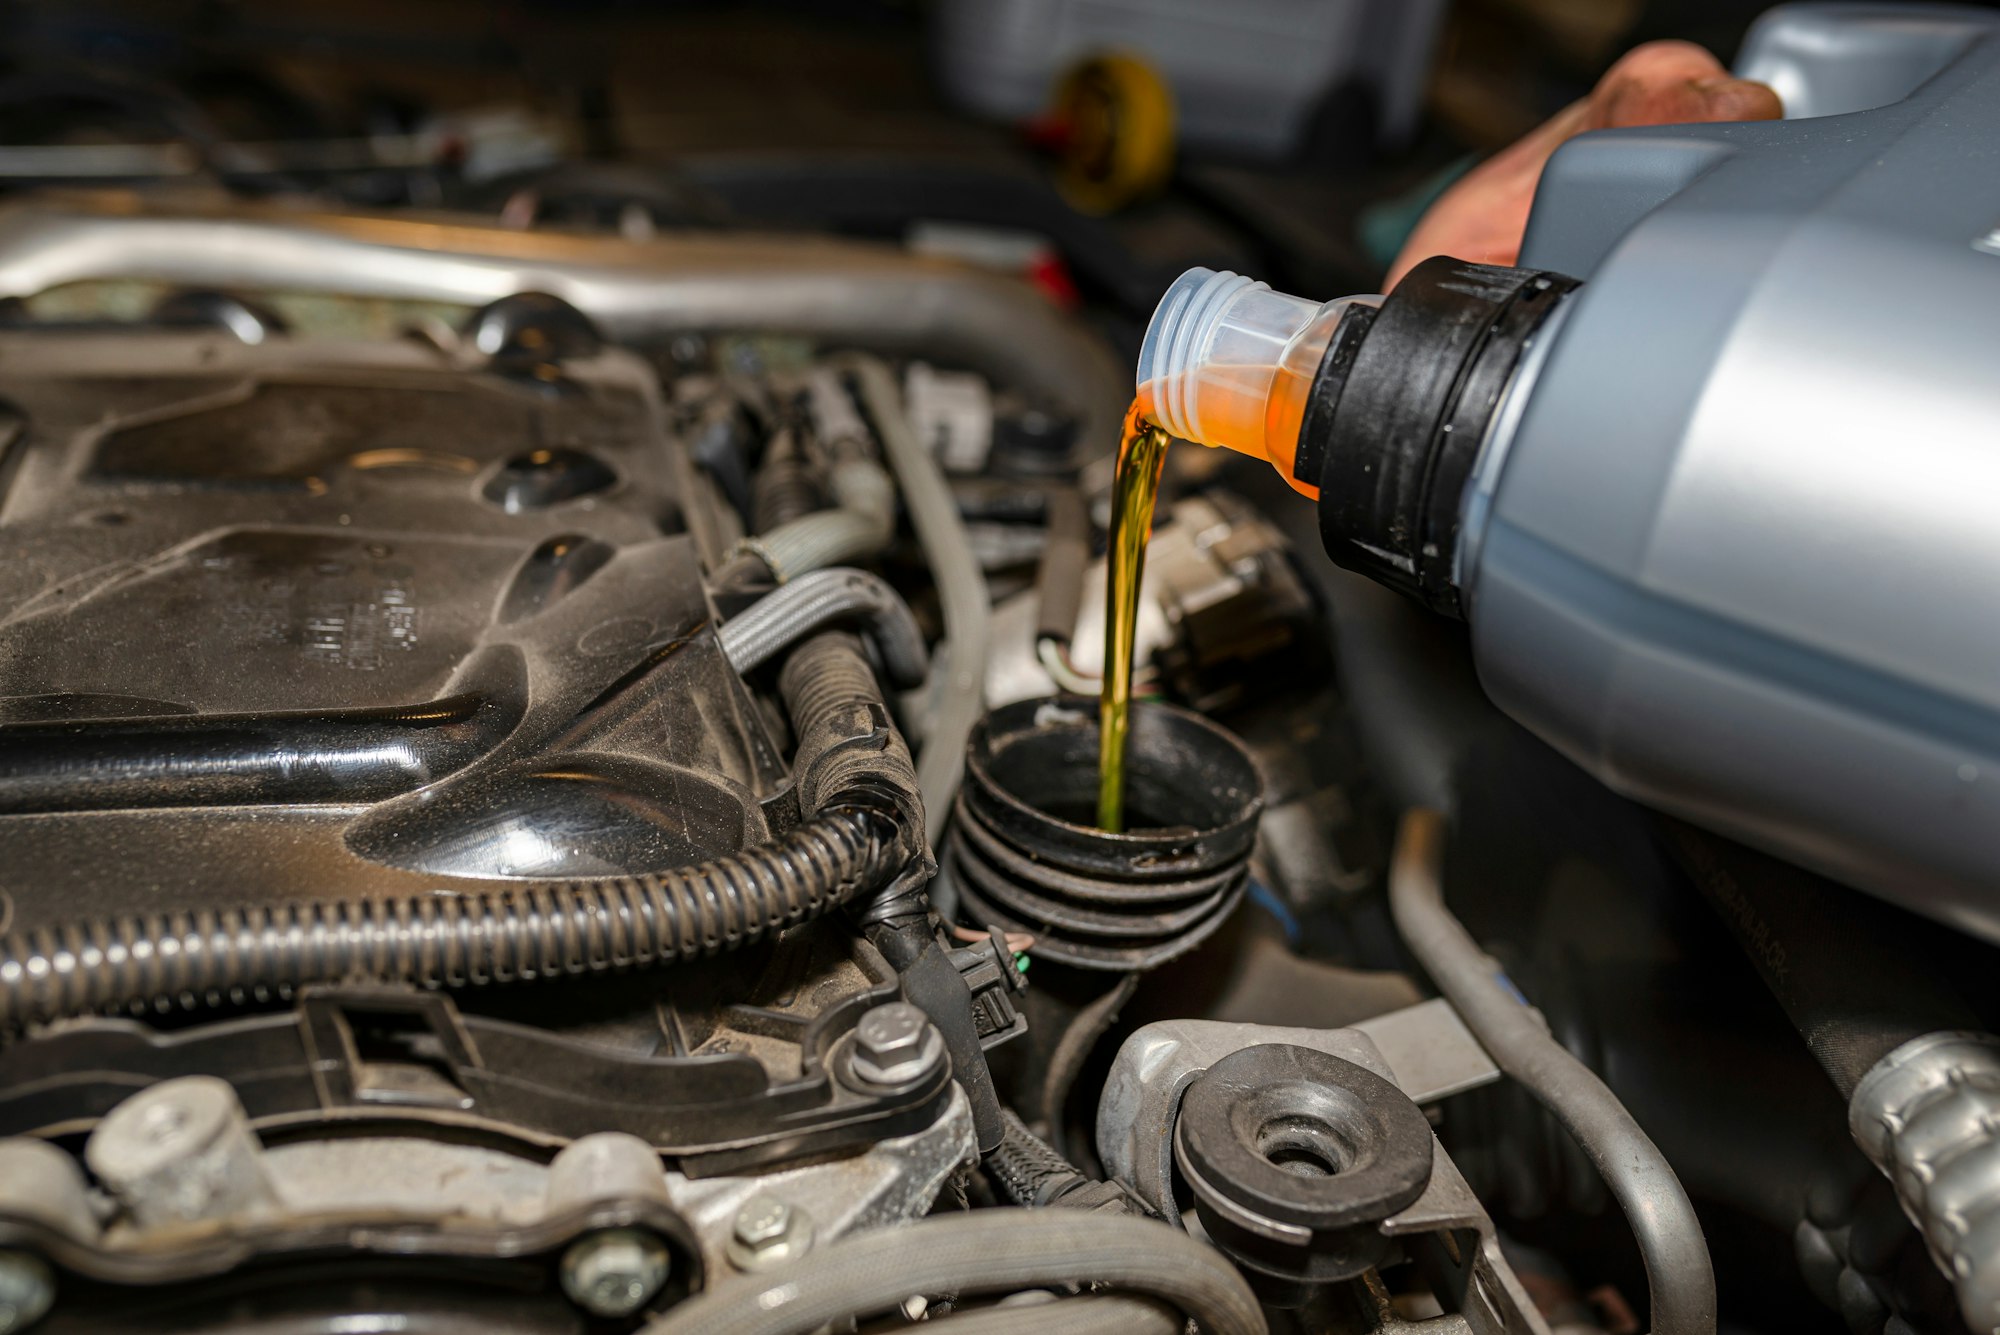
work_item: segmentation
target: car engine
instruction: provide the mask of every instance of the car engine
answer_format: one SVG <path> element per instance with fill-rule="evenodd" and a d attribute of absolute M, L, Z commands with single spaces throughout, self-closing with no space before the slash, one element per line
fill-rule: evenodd
<path fill-rule="evenodd" d="M 905 247 L 812 233 L 574 225 L 200 191 L 20 193 L 0 202 L 0 1332 L 732 1332 L 1301 1331 L 1567 1335 L 1730 1330 L 1952 1332 L 2000 1291 L 1987 1173 L 2000 1092 L 1989 945 L 1616 796 L 1487 703 L 1461 638 L 1322 556 L 1313 516 L 1266 467 L 1189 447 L 1170 456 L 1140 599 L 1127 831 L 1095 827 L 1111 455 L 1131 383 L 1129 346 L 1023 280 Z M 1956 1130 L 1904 1134 L 1945 1103 Z"/>
<path fill-rule="evenodd" d="M 1484 1330 L 1536 1327 L 1483 1213 L 1384 1055 L 1455 1043 L 1464 1071 L 1425 1070 L 1423 1096 L 1491 1069 L 1442 1011 L 1397 1010 L 1384 1033 L 1174 1019 L 1146 1031 L 1157 1052 L 1091 1072 L 1092 1053 L 1142 976 L 1207 943 L 1243 904 L 1265 784 L 1250 749 L 1196 714 L 1162 705 L 1136 738 L 1147 828 L 1109 843 L 1057 817 L 1023 825 L 1022 794 L 1063 813 L 1063 786 L 1095 781 L 1083 719 L 1036 653 L 1036 627 L 1059 626 L 1063 683 L 1091 546 L 1078 470 L 1107 401 L 1110 358 L 1047 304 L 1001 280 L 825 243 L 563 241 L 561 257 L 495 254 L 520 239 L 460 225 L 448 240 L 522 290 L 373 336 L 294 329 L 271 292 L 308 282 L 353 321 L 369 302 L 453 299 L 436 224 L 327 216 L 119 214 L 103 200 L 20 207 L 0 229 L 44 263 L 98 232 L 120 258 L 75 282 L 150 284 L 161 293 L 143 319 L 47 319 L 23 299 L 0 339 L 8 415 L 4 665 L 5 1022 L 16 1035 L 0 1055 L 0 1202 L 21 1267 L 60 1279 L 42 1329 L 178 1329 L 212 1320 L 311 1330 L 330 1302 L 397 1311 L 401 1329 L 597 1329 L 934 1213 L 999 1202 L 1136 1219 L 1180 1207 L 1145 1127 L 1221 1059 L 1276 1065 L 1281 1185 L 1346 1165 L 1382 1198 L 1353 1221 L 1298 1201 L 1240 1240 L 1281 1301 L 1322 1303 L 1394 1256 L 1419 1256 Z M 1228 701 L 1315 616 L 1279 534 L 1246 503 L 1219 493 L 1182 499 L 1160 538 L 1153 694 Z M 1120 1107 L 1124 1178 L 1085 1176 L 1021 1119 L 1061 1125 L 1087 1075 Z M 910 407 L 936 381 L 987 404 L 978 485 L 946 478 Z M 729 269 L 768 260 L 724 322 L 675 301 L 678 287 L 731 301 Z M 1019 568 L 1022 538 L 1041 581 L 993 607 L 984 563 Z M 144 233 L 209 246 L 234 229 L 234 254 L 142 255 Z M 911 329 L 902 294 L 958 287 L 963 299 Z M 1183 1301 L 1223 1324 L 1243 1282 L 1217 1257 L 1227 1287 Z M 223 264 L 241 275 L 227 288 L 170 285 L 167 269 Z M 365 290 L 415 256 L 420 294 Z M 935 370 L 908 354 L 952 355 L 980 369 Z"/>

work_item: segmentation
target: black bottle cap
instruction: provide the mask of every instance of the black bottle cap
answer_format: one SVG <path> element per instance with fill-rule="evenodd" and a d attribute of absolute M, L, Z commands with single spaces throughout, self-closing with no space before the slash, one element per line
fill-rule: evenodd
<path fill-rule="evenodd" d="M 1331 558 L 1448 615 L 1463 616 L 1454 570 L 1463 491 L 1504 391 L 1531 338 L 1577 281 L 1558 274 L 1436 257 L 1413 268 L 1377 310 L 1349 309 L 1329 345 L 1303 415 L 1296 468 L 1299 477 L 1318 480 L 1321 537 Z"/>

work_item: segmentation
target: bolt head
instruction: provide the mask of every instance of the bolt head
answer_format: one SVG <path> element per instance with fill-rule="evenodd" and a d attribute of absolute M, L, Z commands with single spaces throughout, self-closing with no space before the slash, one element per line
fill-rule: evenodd
<path fill-rule="evenodd" d="M 919 1052 L 929 1020 L 920 1009 L 908 1002 L 897 1002 L 870 1010 L 858 1022 L 856 1032 L 857 1050 L 876 1060 L 892 1061 Z"/>
<path fill-rule="evenodd" d="M 905 1085 L 930 1073 L 944 1056 L 943 1038 L 921 1009 L 907 1002 L 897 1002 L 869 1010 L 856 1025 L 851 1063 L 855 1075 L 869 1084 L 885 1086 Z"/>
<path fill-rule="evenodd" d="M 750 1272 L 771 1269 L 799 1257 L 809 1250 L 814 1238 L 814 1226 L 806 1212 L 769 1193 L 759 1192 L 748 1199 L 737 1212 L 726 1251 L 731 1262 L 739 1269 Z"/>
<path fill-rule="evenodd" d="M 48 1312 L 54 1301 L 55 1283 L 53 1274 L 45 1262 L 30 1253 L 12 1250 L 0 1251 L 0 1335 L 11 1335 L 26 1330 Z"/>
<path fill-rule="evenodd" d="M 662 1290 L 671 1272 L 671 1253 L 662 1241 L 650 1232 L 633 1228 L 613 1228 L 591 1234 L 572 1244 L 561 1261 L 560 1279 L 565 1292 L 579 1307 L 596 1316 L 623 1317 L 636 1313 Z"/>
<path fill-rule="evenodd" d="M 734 1237 L 745 1245 L 754 1248 L 761 1248 L 782 1239 L 791 1227 L 793 1212 L 790 1204 L 772 1195 L 760 1193 L 744 1204 L 736 1216 L 733 1229 Z"/>

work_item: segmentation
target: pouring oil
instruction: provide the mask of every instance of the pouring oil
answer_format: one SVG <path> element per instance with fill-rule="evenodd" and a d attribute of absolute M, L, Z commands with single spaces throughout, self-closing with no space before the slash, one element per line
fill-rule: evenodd
<path fill-rule="evenodd" d="M 1124 831 L 1127 747 L 1139 592 L 1169 433 L 1151 420 L 1151 398 L 1143 388 L 1125 416 L 1116 466 L 1109 533 L 1106 647 L 1100 702 L 1100 776 L 1097 824 L 1108 832 Z"/>
<path fill-rule="evenodd" d="M 1354 319 L 1351 336 L 1362 338 L 1383 298 L 1363 295 L 1319 303 L 1271 291 L 1265 284 L 1231 273 L 1192 268 L 1173 283 L 1154 313 L 1140 351 L 1137 395 L 1125 419 L 1113 492 L 1105 666 L 1101 689 L 1099 826 L 1114 833 L 1124 830 L 1127 741 L 1139 588 L 1166 445 L 1173 437 L 1266 460 L 1301 495 L 1318 500 L 1317 478 L 1297 476 L 1298 447 L 1314 385 L 1334 346 L 1336 333 Z"/>
<path fill-rule="evenodd" d="M 1097 826 L 1112 833 L 1124 830 L 1127 742 L 1140 583 L 1170 431 L 1156 421 L 1154 385 L 1142 385 L 1124 419 L 1114 481 L 1108 558 L 1109 576 L 1105 658 L 1100 701 L 1100 770 Z M 1296 441 L 1312 379 L 1284 369 L 1254 377 L 1226 366 L 1211 372 L 1205 407 L 1208 420 L 1224 442 Z M 1318 490 L 1290 476 L 1288 455 L 1280 469 L 1294 489 L 1315 498 Z"/>

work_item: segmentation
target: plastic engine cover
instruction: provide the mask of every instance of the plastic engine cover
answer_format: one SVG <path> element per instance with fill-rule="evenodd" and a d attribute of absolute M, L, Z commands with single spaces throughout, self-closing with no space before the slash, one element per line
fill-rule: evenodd
<path fill-rule="evenodd" d="M 0 923 L 13 928 L 166 904 L 196 909 L 301 894 L 407 895 L 434 874 L 536 877 L 661 869 L 728 852 L 768 836 L 762 803 L 784 788 L 784 768 L 744 687 L 719 651 L 699 570 L 716 553 L 712 517 L 692 506 L 688 459 L 668 425 L 653 374 L 637 357 L 613 351 L 566 363 L 554 381 L 471 370 L 424 344 L 240 343 L 220 333 L 0 333 L 0 827 Z"/>

